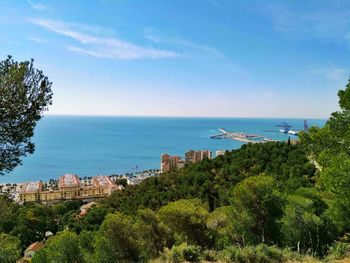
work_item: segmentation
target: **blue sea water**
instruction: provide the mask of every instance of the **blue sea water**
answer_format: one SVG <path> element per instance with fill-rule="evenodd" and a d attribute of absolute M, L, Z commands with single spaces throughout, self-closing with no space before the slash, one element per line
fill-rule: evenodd
<path fill-rule="evenodd" d="M 185 151 L 192 149 L 212 149 L 214 156 L 216 150 L 229 150 L 239 148 L 243 143 L 231 140 L 212 140 L 210 136 L 219 133 L 218 129 L 222 127 L 230 131 L 238 131 L 263 135 L 274 139 L 287 140 L 289 135 L 276 132 L 263 132 L 267 130 L 279 130 L 275 126 L 284 121 L 293 126 L 294 129 L 303 129 L 303 119 L 266 119 L 244 118 L 174 118 L 152 117 L 98 117 L 64 116 L 46 116 L 39 123 L 35 130 L 34 141 L 36 145 L 35 153 L 23 159 L 23 165 L 18 167 L 12 172 L 0 178 L 0 183 L 8 182 L 12 183 L 39 180 L 45 181 L 51 178 L 57 178 L 66 173 L 75 173 L 81 176 L 91 176 L 99 174 L 119 174 L 129 172 L 135 172 L 135 165 L 140 170 L 159 168 L 160 164 L 160 154 L 165 153 L 183 156 Z M 320 126 L 324 125 L 325 120 L 308 120 L 309 126 L 315 125 Z"/>

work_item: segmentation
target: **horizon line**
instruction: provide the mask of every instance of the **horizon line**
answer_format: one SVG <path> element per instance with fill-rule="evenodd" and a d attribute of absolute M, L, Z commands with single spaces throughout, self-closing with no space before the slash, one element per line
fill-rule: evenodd
<path fill-rule="evenodd" d="M 44 117 L 48 116 L 59 117 L 114 117 L 124 117 L 133 118 L 131 117 L 138 118 L 188 118 L 186 119 L 195 118 L 201 118 L 222 119 L 294 119 L 315 120 L 325 120 L 329 119 L 330 115 L 329 117 L 289 117 L 277 116 L 273 117 L 251 116 L 198 116 L 192 115 L 194 116 L 172 115 L 111 115 L 105 114 L 107 115 L 99 114 L 59 114 L 52 113 L 48 114 L 44 114 Z"/>

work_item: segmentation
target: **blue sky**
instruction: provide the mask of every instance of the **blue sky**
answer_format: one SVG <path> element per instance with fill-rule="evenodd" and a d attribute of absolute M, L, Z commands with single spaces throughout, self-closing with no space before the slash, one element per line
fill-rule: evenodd
<path fill-rule="evenodd" d="M 281 117 L 324 118 L 337 109 L 337 90 L 344 87 L 350 74 L 350 0 L 311 0 L 307 1 L 219 0 L 142 0 L 138 1 L 116 0 L 84 1 L 0 0 L 0 59 L 10 54 L 17 60 L 34 58 L 36 65 L 53 81 L 54 101 L 48 114 L 101 115 L 203 116 L 242 117 Z"/>

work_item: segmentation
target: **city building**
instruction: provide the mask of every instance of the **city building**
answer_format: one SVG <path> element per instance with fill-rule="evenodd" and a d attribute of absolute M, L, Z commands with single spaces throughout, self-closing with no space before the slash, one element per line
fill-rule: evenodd
<path fill-rule="evenodd" d="M 216 157 L 221 155 L 225 155 L 225 152 L 227 151 L 223 150 L 217 150 L 216 153 Z"/>
<path fill-rule="evenodd" d="M 61 191 L 61 198 L 64 199 L 73 199 L 79 196 L 80 186 L 80 181 L 78 176 L 74 174 L 65 174 L 59 178 L 59 188 Z"/>
<path fill-rule="evenodd" d="M 115 185 L 113 181 L 107 176 L 96 176 L 92 177 L 90 184 L 84 184 L 82 187 L 80 180 L 78 176 L 74 174 L 65 174 L 59 178 L 58 190 L 52 190 L 42 191 L 42 182 L 35 182 L 27 183 L 23 184 L 21 192 L 19 194 L 19 201 L 23 203 L 26 202 L 36 202 L 49 203 L 64 200 L 80 199 L 85 200 L 105 197 L 109 195 L 116 190 L 121 190 L 122 186 Z"/>
<path fill-rule="evenodd" d="M 184 161 L 180 156 L 173 156 L 166 153 L 161 155 L 161 163 L 160 167 L 161 173 L 170 172 L 168 171 L 177 170 L 182 168 L 187 164 L 192 163 L 196 163 L 204 159 L 211 159 L 212 157 L 212 152 L 209 150 L 190 150 L 185 153 L 185 157 Z"/>
<path fill-rule="evenodd" d="M 185 164 L 185 161 L 181 159 L 179 160 L 178 160 L 176 165 L 176 169 L 179 169 L 184 168 Z"/>
<path fill-rule="evenodd" d="M 190 150 L 185 153 L 185 163 L 196 163 L 202 160 L 207 158 L 210 159 L 212 158 L 212 154 L 210 150 Z"/>
<path fill-rule="evenodd" d="M 42 191 L 43 187 L 43 185 L 41 181 L 37 182 L 32 182 L 24 183 L 21 188 L 20 195 L 21 193 L 24 197 L 24 202 L 35 202 L 40 200 L 40 192 Z"/>
<path fill-rule="evenodd" d="M 184 167 L 184 162 L 181 158 L 180 156 L 172 156 L 168 154 L 162 154 L 161 157 L 161 173 L 163 173 L 179 169 Z"/>

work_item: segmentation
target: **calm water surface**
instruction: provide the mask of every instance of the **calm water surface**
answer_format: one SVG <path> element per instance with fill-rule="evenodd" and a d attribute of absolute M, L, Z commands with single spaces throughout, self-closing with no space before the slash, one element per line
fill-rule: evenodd
<path fill-rule="evenodd" d="M 90 176 L 100 174 L 117 174 L 129 172 L 135 172 L 135 165 L 141 170 L 159 168 L 160 164 L 160 154 L 165 153 L 183 155 L 188 149 L 211 149 L 215 155 L 215 150 L 227 150 L 239 148 L 243 143 L 230 140 L 210 140 L 211 135 L 218 133 L 218 128 L 223 127 L 230 131 L 237 131 L 260 134 L 274 139 L 287 140 L 289 135 L 274 132 L 262 132 L 268 130 L 278 130 L 275 126 L 282 121 L 286 121 L 296 129 L 303 129 L 303 119 L 269 119 L 237 118 L 170 118 L 136 117 L 93 117 L 61 116 L 46 116 L 39 123 L 35 131 L 34 141 L 36 145 L 36 150 L 34 154 L 23 159 L 23 165 L 17 168 L 12 172 L 0 178 L 0 183 L 7 182 L 22 182 L 34 180 L 47 180 L 51 178 L 56 178 L 66 173 L 75 173 L 81 176 Z M 309 125 L 321 126 L 326 122 L 323 120 L 308 120 Z"/>

